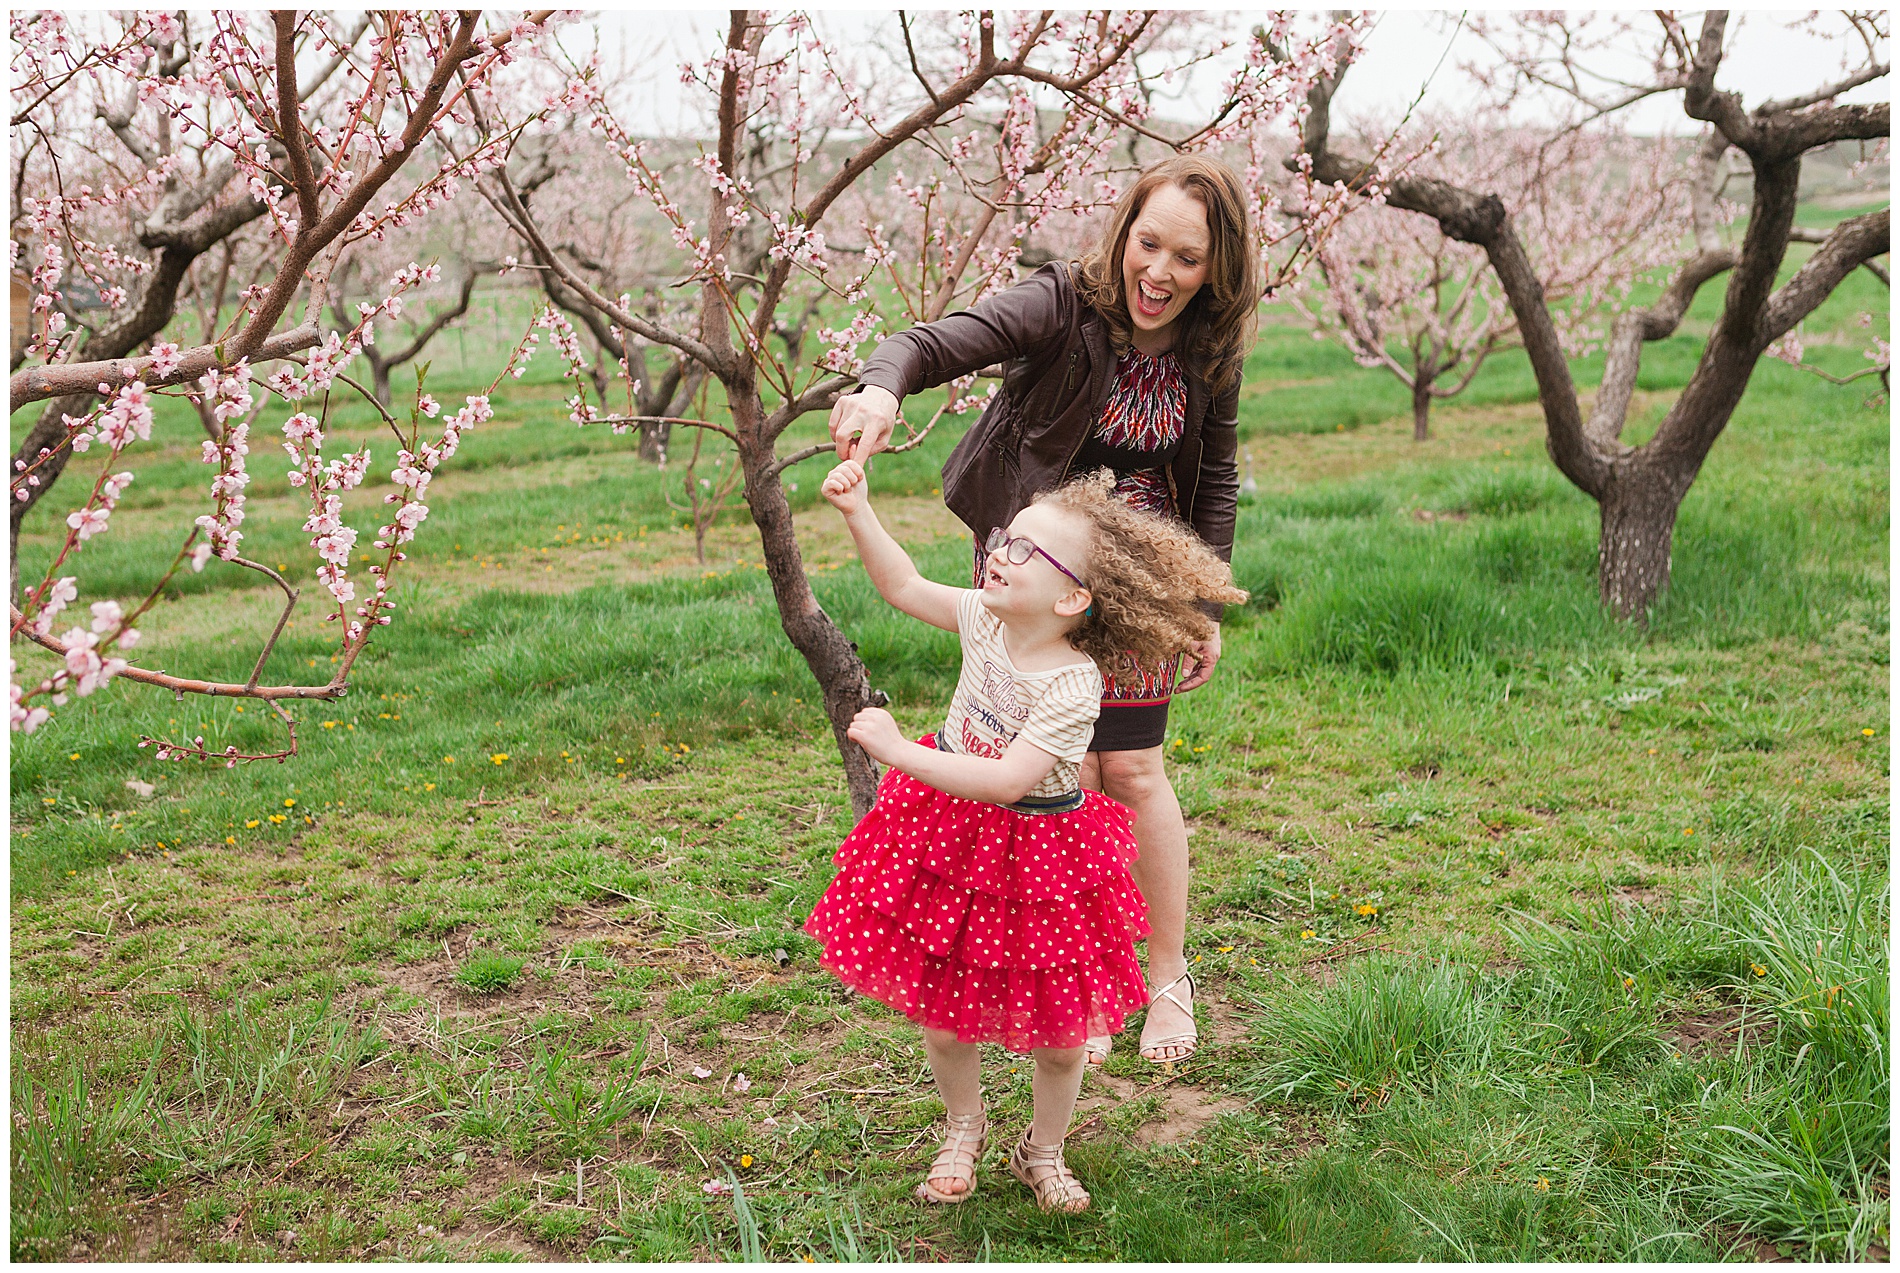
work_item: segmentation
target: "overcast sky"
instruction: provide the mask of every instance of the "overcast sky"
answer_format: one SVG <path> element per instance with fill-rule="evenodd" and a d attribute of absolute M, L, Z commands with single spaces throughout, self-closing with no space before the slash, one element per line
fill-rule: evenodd
<path fill-rule="evenodd" d="M 1387 10 L 1381 13 L 1364 53 L 1343 85 L 1336 109 L 1348 119 L 1362 114 L 1395 119 L 1424 88 L 1423 110 L 1457 110 L 1475 98 L 1469 81 L 1459 68 L 1461 61 L 1488 61 L 1487 46 L 1458 24 L 1458 11 Z M 629 126 L 641 133 L 695 130 L 694 105 L 679 82 L 678 65 L 687 57 L 704 58 L 724 35 L 727 10 L 665 10 L 608 12 L 564 27 L 563 40 L 571 49 L 583 47 L 597 28 L 608 64 L 625 67 Z M 1840 74 L 1841 42 L 1786 29 L 1784 22 L 1800 14 L 1758 11 L 1734 16 L 1737 32 L 1717 85 L 1740 91 L 1746 104 L 1809 90 Z M 892 24 L 892 9 L 818 9 L 817 24 L 830 39 L 846 42 Z M 1626 114 L 1627 126 L 1637 131 L 1694 131 L 1697 126 L 1682 113 L 1679 93 L 1645 101 Z M 1856 89 L 1845 101 L 1880 101 L 1891 96 L 1886 80 Z M 1218 90 L 1214 76 L 1194 88 L 1208 97 Z M 1644 10 L 1630 15 L 1640 24 L 1654 22 Z M 1262 10 L 1228 10 L 1243 18 Z"/>

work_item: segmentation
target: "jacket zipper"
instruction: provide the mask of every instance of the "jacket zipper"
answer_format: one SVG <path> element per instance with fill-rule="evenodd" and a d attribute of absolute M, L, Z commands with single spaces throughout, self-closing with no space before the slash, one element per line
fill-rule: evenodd
<path fill-rule="evenodd" d="M 1062 389 L 1058 396 L 1058 401 L 1065 397 L 1073 380 L 1073 375 L 1079 351 L 1071 349 L 1068 357 Z M 1011 447 L 1019 450 L 1022 443 L 1022 433 L 1027 421 L 1019 418 L 1016 422 L 1011 435 Z"/>
<path fill-rule="evenodd" d="M 1067 480 L 1077 455 L 1093 430 L 1093 423 L 1085 421 L 1085 427 L 1078 433 L 1078 440 L 1070 453 L 1058 482 L 1058 486 Z M 1063 387 L 1062 395 L 1065 399 L 1071 385 L 1076 362 L 1080 351 L 1072 349 L 1069 355 L 1068 364 Z"/>

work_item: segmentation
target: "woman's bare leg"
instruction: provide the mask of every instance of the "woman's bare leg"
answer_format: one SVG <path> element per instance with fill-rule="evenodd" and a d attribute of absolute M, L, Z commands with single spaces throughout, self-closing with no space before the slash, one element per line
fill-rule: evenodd
<path fill-rule="evenodd" d="M 1148 905 L 1148 979 L 1151 987 L 1165 986 L 1187 970 L 1184 951 L 1189 875 L 1189 858 L 1185 821 L 1163 766 L 1161 746 L 1148 749 L 1089 753 L 1083 768 L 1083 782 L 1129 807 L 1135 815 L 1134 831 L 1140 856 L 1129 870 Z M 1164 997 L 1151 1004 L 1143 1031 L 1144 1039 L 1192 1031 L 1190 1015 Z M 1183 1045 L 1170 1045 L 1162 1048 L 1142 1047 L 1142 1056 L 1158 1061 L 1178 1059 L 1190 1050 Z M 1181 987 L 1175 993 L 1186 999 Z"/>

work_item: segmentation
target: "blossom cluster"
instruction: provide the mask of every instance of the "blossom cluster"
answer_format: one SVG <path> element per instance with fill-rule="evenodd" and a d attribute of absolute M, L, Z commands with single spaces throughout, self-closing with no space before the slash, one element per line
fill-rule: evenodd
<path fill-rule="evenodd" d="M 253 401 L 249 388 L 250 368 L 242 360 L 226 375 L 207 371 L 199 385 L 212 404 L 214 417 L 224 426 L 218 440 L 201 443 L 201 460 L 220 467 L 211 485 L 213 512 L 198 517 L 195 524 L 206 533 L 206 541 L 196 546 L 191 559 L 193 569 L 201 571 L 213 552 L 225 561 L 237 559 L 243 533 L 236 528 L 244 521 L 245 489 L 250 481 L 245 459 L 248 454 L 249 422 L 241 418 L 250 411 Z"/>

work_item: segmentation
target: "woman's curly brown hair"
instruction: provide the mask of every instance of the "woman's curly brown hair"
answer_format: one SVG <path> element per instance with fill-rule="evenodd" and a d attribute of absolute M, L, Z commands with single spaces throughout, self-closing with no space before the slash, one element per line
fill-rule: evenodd
<path fill-rule="evenodd" d="M 1092 611 L 1068 635 L 1069 642 L 1107 674 L 1128 674 L 1132 660 L 1151 667 L 1186 651 L 1191 643 L 1211 638 L 1217 624 L 1198 607 L 1201 602 L 1243 604 L 1250 594 L 1232 584 L 1230 569 L 1183 522 L 1138 510 L 1114 493 L 1114 473 L 1103 469 L 1036 496 L 1034 501 L 1075 514 L 1092 528 L 1086 582 L 1093 598 Z"/>

